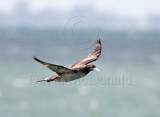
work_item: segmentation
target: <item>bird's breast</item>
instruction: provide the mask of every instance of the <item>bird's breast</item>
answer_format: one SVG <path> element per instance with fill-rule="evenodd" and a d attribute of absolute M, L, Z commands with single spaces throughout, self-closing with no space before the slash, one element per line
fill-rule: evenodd
<path fill-rule="evenodd" d="M 60 78 L 59 78 L 54 81 L 61 82 L 67 82 L 71 81 L 84 77 L 86 75 L 88 75 L 80 71 L 79 72 L 73 73 L 68 73 L 62 74 L 61 73 Z"/>

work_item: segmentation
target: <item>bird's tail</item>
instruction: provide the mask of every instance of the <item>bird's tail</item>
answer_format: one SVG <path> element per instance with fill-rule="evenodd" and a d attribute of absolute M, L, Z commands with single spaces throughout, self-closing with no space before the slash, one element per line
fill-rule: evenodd
<path fill-rule="evenodd" d="M 57 75 L 52 75 L 54 76 L 48 77 L 42 80 L 38 80 L 37 82 L 46 82 L 44 81 L 48 82 L 52 81 L 58 77 Z"/>
<path fill-rule="evenodd" d="M 48 82 L 53 81 L 53 79 L 45 80 L 46 79 L 42 80 L 38 80 L 37 82 L 46 82 L 44 81 Z"/>
<path fill-rule="evenodd" d="M 39 80 L 36 82 L 39 82 L 48 81 L 44 79 L 45 80 Z"/>

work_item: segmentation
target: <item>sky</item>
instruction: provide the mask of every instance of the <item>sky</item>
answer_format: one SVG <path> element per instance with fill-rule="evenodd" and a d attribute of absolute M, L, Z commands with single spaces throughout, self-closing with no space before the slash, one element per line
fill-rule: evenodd
<path fill-rule="evenodd" d="M 95 11 L 101 13 L 112 13 L 117 14 L 123 16 L 135 17 L 139 18 L 143 18 L 150 14 L 160 14 L 160 0 L 77 0 L 54 0 L 0 0 L 0 12 L 7 13 L 9 13 L 13 11 L 13 9 L 18 2 L 20 2 L 24 1 L 28 4 L 31 11 L 34 12 L 38 12 L 43 10 L 46 9 L 63 11 L 65 12 L 73 10 L 74 7 L 78 5 L 82 6 L 85 5 L 85 6 L 88 5 L 92 6 Z"/>

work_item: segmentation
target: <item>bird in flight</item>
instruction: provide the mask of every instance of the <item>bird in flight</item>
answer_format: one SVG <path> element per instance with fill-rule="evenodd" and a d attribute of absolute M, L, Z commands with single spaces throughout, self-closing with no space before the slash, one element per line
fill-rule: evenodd
<path fill-rule="evenodd" d="M 102 49 L 101 40 L 99 40 L 101 39 L 97 40 L 95 47 L 92 51 L 88 56 L 88 57 L 85 58 L 80 61 L 77 62 L 70 67 L 72 68 L 69 68 L 62 66 L 48 63 L 41 60 L 40 60 L 34 56 L 33 59 L 42 64 L 51 70 L 57 73 L 53 75 L 53 76 L 45 78 L 45 79 L 37 81 L 38 82 L 46 81 L 47 82 L 53 81 L 60 82 L 67 82 L 75 80 L 81 78 L 85 76 L 91 71 L 96 71 L 100 72 L 100 71 L 95 65 L 91 64 L 90 63 L 97 60 L 101 54 Z"/>

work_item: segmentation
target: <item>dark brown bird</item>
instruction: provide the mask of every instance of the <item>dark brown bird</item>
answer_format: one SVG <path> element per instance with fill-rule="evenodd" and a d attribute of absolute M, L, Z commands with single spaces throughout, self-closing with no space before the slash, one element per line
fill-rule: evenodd
<path fill-rule="evenodd" d="M 42 64 L 51 70 L 55 72 L 56 72 L 56 74 L 43 80 L 36 81 L 38 82 L 45 81 L 49 82 L 52 81 L 63 82 L 67 82 L 81 78 L 85 76 L 91 71 L 96 71 L 100 72 L 100 71 L 95 65 L 91 64 L 90 63 L 97 60 L 101 54 L 102 47 L 100 38 L 98 41 L 97 39 L 96 45 L 92 52 L 88 55 L 89 56 L 85 58 L 71 66 L 71 68 L 67 68 L 63 66 L 51 64 L 46 62 L 42 61 L 35 57 L 33 57 L 36 61 Z"/>

